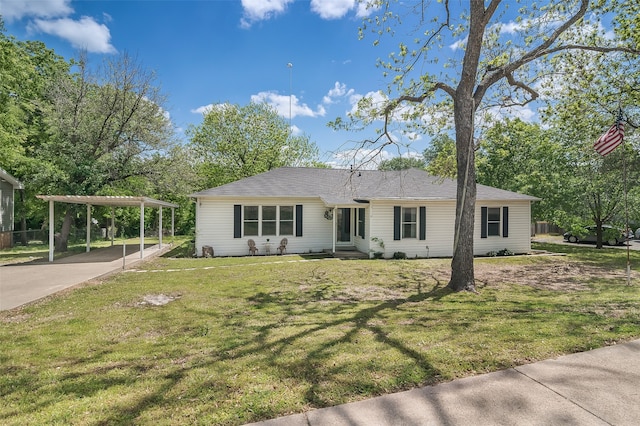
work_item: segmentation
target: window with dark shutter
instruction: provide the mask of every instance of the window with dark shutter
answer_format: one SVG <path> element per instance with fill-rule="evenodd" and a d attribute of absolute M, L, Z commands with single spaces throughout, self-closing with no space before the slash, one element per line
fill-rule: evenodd
<path fill-rule="evenodd" d="M 481 207 L 481 238 L 487 238 L 487 226 L 488 208 L 486 207 Z"/>
<path fill-rule="evenodd" d="M 394 240 L 400 240 L 401 238 L 401 218 L 402 210 L 401 206 L 395 206 L 393 207 L 394 211 Z"/>
<path fill-rule="evenodd" d="M 303 206 L 301 205 L 296 205 L 295 210 L 296 208 L 295 228 L 296 226 L 295 235 L 297 237 L 303 236 Z"/>
<path fill-rule="evenodd" d="M 242 234 L 242 216 L 241 218 L 242 210 L 242 206 L 240 205 L 234 205 L 234 238 L 241 238 Z"/>
<path fill-rule="evenodd" d="M 508 220 L 508 212 L 509 208 L 505 206 L 502 210 L 503 210 L 502 227 L 503 235 L 501 235 L 505 238 L 509 237 L 508 236 L 508 229 L 509 225 Z"/>

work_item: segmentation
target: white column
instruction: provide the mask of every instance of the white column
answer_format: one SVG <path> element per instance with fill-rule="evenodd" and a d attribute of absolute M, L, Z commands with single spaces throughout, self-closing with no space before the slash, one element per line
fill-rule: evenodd
<path fill-rule="evenodd" d="M 174 234 L 174 229 L 175 217 L 174 212 L 175 214 L 175 208 L 172 207 L 171 210 L 171 233 L 172 239 L 175 235 Z"/>
<path fill-rule="evenodd" d="M 163 229 L 163 210 L 161 205 L 159 208 L 159 249 L 162 249 Z"/>
<path fill-rule="evenodd" d="M 140 256 L 141 260 L 143 258 L 144 246 L 144 202 L 141 202 L 140 207 Z"/>
<path fill-rule="evenodd" d="M 49 262 L 53 262 L 54 256 L 54 227 L 55 223 L 54 218 L 54 201 L 50 199 L 49 204 Z"/>
<path fill-rule="evenodd" d="M 114 244 L 115 230 L 115 214 L 114 207 L 111 207 L 111 246 L 115 245 Z"/>
<path fill-rule="evenodd" d="M 87 203 L 87 218 L 86 239 L 86 252 L 90 252 L 90 236 L 91 216 L 91 205 Z"/>
<path fill-rule="evenodd" d="M 334 207 L 333 211 L 332 220 L 332 252 L 335 253 L 336 251 L 336 234 L 337 232 L 336 225 L 337 207 Z"/>

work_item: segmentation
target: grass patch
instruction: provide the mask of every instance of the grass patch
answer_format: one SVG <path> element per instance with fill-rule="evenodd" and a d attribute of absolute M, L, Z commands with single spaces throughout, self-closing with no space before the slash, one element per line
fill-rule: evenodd
<path fill-rule="evenodd" d="M 522 257 L 476 260 L 477 269 L 482 278 L 479 294 L 451 293 L 447 288 L 449 260 L 344 261 L 287 256 L 199 259 L 158 258 L 144 264 L 141 269 L 116 275 L 100 284 L 69 291 L 22 308 L 0 313 L 0 340 L 4 342 L 0 358 L 0 424 L 128 424 L 132 423 L 236 425 L 486 372 L 640 337 L 640 290 L 610 276 L 623 252 L 597 257 L 588 249 L 569 252 L 563 257 Z M 591 268 L 588 276 L 577 276 L 575 286 L 546 288 L 542 283 L 518 281 L 518 271 L 564 271 L 570 264 Z M 146 302 L 146 296 L 163 294 L 173 301 L 159 307 Z M 505 268 L 503 276 L 482 275 L 498 266 Z"/>

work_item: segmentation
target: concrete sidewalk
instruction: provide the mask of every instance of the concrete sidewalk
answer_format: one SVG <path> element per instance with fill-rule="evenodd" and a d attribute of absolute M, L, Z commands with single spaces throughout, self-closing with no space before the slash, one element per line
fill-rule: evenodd
<path fill-rule="evenodd" d="M 94 249 L 88 253 L 83 253 L 54 260 L 54 262 L 38 261 L 0 266 L 0 310 L 8 310 L 39 299 L 64 289 L 123 269 L 122 244 L 111 247 Z M 127 268 L 141 261 L 138 244 L 128 244 L 126 248 L 125 264 Z M 144 249 L 144 259 L 156 256 L 169 249 L 171 244 L 163 244 L 162 250 L 156 245 L 150 245 Z"/>
<path fill-rule="evenodd" d="M 484 425 L 640 425 L 640 339 L 632 342 L 565 356 L 501 371 L 343 405 L 321 409 L 253 424 L 264 426 L 343 426 Z"/>

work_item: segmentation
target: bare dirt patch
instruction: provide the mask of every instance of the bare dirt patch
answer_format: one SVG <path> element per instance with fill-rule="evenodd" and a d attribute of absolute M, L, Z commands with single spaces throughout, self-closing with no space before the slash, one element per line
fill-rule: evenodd
<path fill-rule="evenodd" d="M 596 279 L 615 279 L 626 280 L 626 271 L 614 271 L 581 263 L 564 262 L 553 264 L 548 263 L 528 265 L 513 265 L 475 264 L 475 276 L 477 285 L 484 286 L 494 284 L 509 283 L 525 285 L 540 289 L 560 291 L 577 291 L 589 289 L 588 284 Z M 637 274 L 632 273 L 632 278 Z"/>

